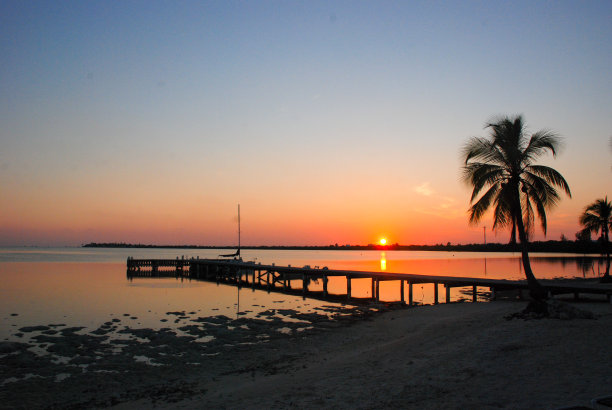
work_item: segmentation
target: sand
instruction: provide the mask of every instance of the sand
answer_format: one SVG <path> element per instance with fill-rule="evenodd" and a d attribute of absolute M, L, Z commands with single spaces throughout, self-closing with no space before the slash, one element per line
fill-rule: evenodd
<path fill-rule="evenodd" d="M 552 408 L 573 405 L 588 405 L 593 398 L 612 394 L 612 305 L 605 303 L 578 303 L 573 306 L 594 312 L 596 319 L 519 319 L 507 320 L 507 316 L 523 309 L 525 302 L 498 301 L 489 303 L 459 303 L 388 311 L 372 315 L 367 313 L 338 321 L 314 320 L 312 330 L 277 333 L 262 343 L 220 346 L 224 350 L 206 357 L 189 347 L 190 340 L 183 340 L 181 345 L 166 337 L 166 342 L 183 349 L 187 358 L 178 353 L 175 359 L 162 365 L 117 366 L 118 372 L 75 374 L 63 381 L 55 381 L 40 391 L 30 391 L 39 384 L 25 385 L 11 391 L 18 383 L 4 384 L 0 400 L 14 409 L 17 395 L 22 395 L 24 407 L 111 407 L 120 409 L 143 408 L 376 408 L 434 409 L 497 408 L 519 409 Z M 138 345 L 134 345 L 133 357 L 139 352 Z"/>

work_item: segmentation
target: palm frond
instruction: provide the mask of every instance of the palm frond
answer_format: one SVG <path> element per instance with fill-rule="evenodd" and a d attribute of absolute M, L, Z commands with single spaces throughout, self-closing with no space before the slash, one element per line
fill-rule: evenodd
<path fill-rule="evenodd" d="M 495 201 L 496 205 L 494 213 L 494 219 L 493 230 L 497 230 L 499 228 L 503 228 L 509 225 L 512 221 L 512 214 L 510 204 L 507 197 L 508 196 L 503 194 L 504 188 L 502 188 L 502 192 L 497 196 Z"/>
<path fill-rule="evenodd" d="M 535 165 L 529 165 L 525 170 L 528 174 L 536 175 L 545 179 L 549 183 L 560 188 L 571 198 L 571 191 L 569 186 L 567 182 L 564 178 L 559 172 L 552 168 L 547 166 Z"/>
<path fill-rule="evenodd" d="M 527 189 L 527 193 L 533 201 L 541 202 L 544 207 L 549 209 L 554 207 L 560 199 L 560 197 L 555 188 L 548 183 L 545 179 L 530 173 L 525 173 L 525 177 L 522 180 L 523 186 Z"/>
<path fill-rule="evenodd" d="M 503 164 L 504 159 L 498 149 L 493 143 L 493 142 L 487 139 L 479 137 L 472 137 L 464 146 L 462 149 L 462 158 L 463 156 L 466 164 L 471 160 L 475 160 L 487 163 L 492 163 Z"/>
<path fill-rule="evenodd" d="M 601 231 L 603 237 L 604 231 L 612 229 L 612 203 L 608 202 L 607 196 L 603 199 L 599 199 L 588 205 L 584 210 L 582 215 L 580 215 L 579 220 L 580 224 L 595 234 Z"/>
<path fill-rule="evenodd" d="M 527 194 L 523 198 L 522 204 L 523 212 L 523 222 L 525 227 L 525 231 L 529 238 L 533 235 L 535 217 L 533 209 L 530 198 Z"/>
<path fill-rule="evenodd" d="M 483 163 L 470 163 L 463 167 L 463 179 L 468 182 L 474 187 L 470 201 L 470 204 L 484 188 L 504 181 L 504 170 L 500 166 Z"/>
<path fill-rule="evenodd" d="M 475 204 L 470 207 L 469 212 L 470 216 L 469 223 L 472 225 L 478 223 L 489 207 L 493 200 L 499 189 L 499 187 L 497 184 L 490 187 L 488 191 L 484 193 L 481 197 Z"/>
<path fill-rule="evenodd" d="M 579 219 L 580 224 L 593 233 L 597 234 L 601 228 L 601 220 L 598 215 L 593 214 L 589 212 L 589 213 L 584 212 Z"/>
<path fill-rule="evenodd" d="M 547 232 L 547 226 L 546 205 L 547 201 L 545 201 L 540 198 L 533 201 L 535 203 L 538 216 L 540 220 L 542 229 L 545 236 Z M 541 191 L 536 191 L 531 193 L 534 199 L 539 195 Z M 553 191 L 556 196 L 556 191 L 553 190 Z"/>
<path fill-rule="evenodd" d="M 532 135 L 528 144 L 524 151 L 524 156 L 529 162 L 542 155 L 548 150 L 552 153 L 554 158 L 561 146 L 561 138 L 555 133 L 549 130 L 540 130 Z"/>

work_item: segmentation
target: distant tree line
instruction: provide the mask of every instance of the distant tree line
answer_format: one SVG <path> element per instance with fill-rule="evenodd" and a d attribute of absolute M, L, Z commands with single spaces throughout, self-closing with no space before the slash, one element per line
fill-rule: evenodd
<path fill-rule="evenodd" d="M 373 244 L 363 245 L 348 245 L 298 246 L 283 246 L 279 245 L 265 246 L 241 246 L 242 249 L 265 250 L 367 250 L 394 251 L 394 250 L 421 251 L 478 252 L 521 252 L 520 245 L 509 243 L 467 244 L 452 244 L 448 241 L 446 244 L 424 245 L 402 245 L 398 244 L 382 245 Z M 565 238 L 561 240 L 535 241 L 530 243 L 530 252 L 536 252 L 594 254 L 599 254 L 603 252 L 603 248 L 599 242 L 585 239 L 569 240 Z M 94 248 L 156 248 L 179 249 L 232 249 L 236 246 L 212 246 L 190 245 L 162 245 L 118 243 L 94 243 L 83 244 L 83 247 Z"/>

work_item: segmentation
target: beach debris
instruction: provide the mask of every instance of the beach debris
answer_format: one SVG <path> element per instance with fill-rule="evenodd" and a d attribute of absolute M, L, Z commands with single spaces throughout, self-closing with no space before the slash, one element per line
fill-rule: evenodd
<path fill-rule="evenodd" d="M 581 319 L 595 319 L 596 317 L 592 312 L 584 310 L 560 301 L 552 299 L 547 301 L 539 302 L 531 301 L 527 307 L 524 310 L 505 316 L 505 320 L 520 319 L 528 320 L 533 319 L 542 319 L 547 318 L 564 320 Z M 537 308 L 534 308 L 534 303 L 538 303 Z"/>

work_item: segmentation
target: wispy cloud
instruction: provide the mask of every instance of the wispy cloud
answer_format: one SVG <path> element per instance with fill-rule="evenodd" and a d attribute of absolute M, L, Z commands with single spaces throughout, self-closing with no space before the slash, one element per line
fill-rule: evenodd
<path fill-rule="evenodd" d="M 425 196 L 431 196 L 434 192 L 430 187 L 428 182 L 423 182 L 423 183 L 415 187 L 414 190 L 419 194 Z"/>
<path fill-rule="evenodd" d="M 448 209 L 455 206 L 456 201 L 454 198 L 448 197 L 441 197 L 440 200 L 439 208 L 444 209 Z"/>

